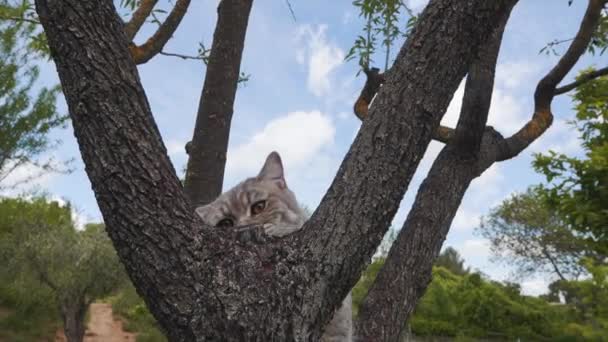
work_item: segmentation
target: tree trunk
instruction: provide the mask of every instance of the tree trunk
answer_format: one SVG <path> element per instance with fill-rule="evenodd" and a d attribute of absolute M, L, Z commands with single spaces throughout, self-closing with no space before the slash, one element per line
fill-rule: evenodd
<path fill-rule="evenodd" d="M 63 321 L 64 331 L 67 341 L 68 342 L 82 342 L 86 328 L 85 323 L 85 317 L 88 307 L 82 298 L 75 300 L 71 298 L 68 300 L 64 300 L 60 307 L 61 315 Z"/>
<path fill-rule="evenodd" d="M 385 340 L 390 341 L 397 341 L 407 320 L 431 279 L 432 266 L 446 237 L 453 219 L 471 181 L 485 171 L 495 161 L 495 156 L 490 153 L 500 137 L 491 130 L 484 132 L 491 101 L 496 63 L 505 26 L 512 8 L 518 0 L 512 0 L 509 8 L 497 22 L 494 34 L 485 43 L 471 67 L 466 82 L 462 108 L 454 137 L 441 151 L 419 189 L 413 205 L 404 224 L 388 254 L 384 265 L 361 305 L 356 332 L 363 341 Z"/>
<path fill-rule="evenodd" d="M 109 234 L 135 286 L 171 341 L 221 340 L 226 341 L 313 341 L 319 339 L 322 329 L 357 279 L 387 230 L 412 176 L 457 87 L 481 45 L 490 35 L 498 19 L 507 11 L 510 0 L 432 0 L 422 15 L 420 23 L 397 59 L 370 112 L 328 192 L 304 229 L 293 235 L 277 240 L 254 234 L 252 240 L 236 239 L 242 229 L 224 232 L 204 225 L 194 214 L 166 153 L 128 50 L 122 24 L 110 0 L 89 1 L 73 0 L 36 0 L 36 4 L 63 87 L 81 153 Z"/>
<path fill-rule="evenodd" d="M 236 91 L 240 73 L 240 67 L 249 15 L 252 7 L 253 0 L 222 0 L 218 6 L 218 17 L 204 83 L 199 105 L 193 137 L 188 151 L 189 157 L 185 182 L 185 192 L 194 206 L 203 205 L 213 201 L 222 191 L 228 143 Z"/>

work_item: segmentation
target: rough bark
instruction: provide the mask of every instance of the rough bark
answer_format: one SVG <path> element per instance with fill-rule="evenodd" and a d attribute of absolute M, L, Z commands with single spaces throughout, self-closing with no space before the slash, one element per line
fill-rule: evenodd
<path fill-rule="evenodd" d="M 193 137 L 188 149 L 189 157 L 186 174 L 185 185 L 185 191 L 193 205 L 202 205 L 213 201 L 222 191 L 229 136 L 236 92 L 240 71 L 240 67 L 249 15 L 252 7 L 253 0 L 222 0 L 218 8 L 218 17 L 199 105 Z"/>
<path fill-rule="evenodd" d="M 510 0 L 433 0 L 427 7 L 415 32 L 399 55 L 372 108 L 325 198 L 303 230 L 287 238 L 272 240 L 260 234 L 244 234 L 240 231 L 222 231 L 203 225 L 194 214 L 168 158 L 127 46 L 128 40 L 111 1 L 37 0 L 36 4 L 63 87 L 81 153 L 109 234 L 135 286 L 171 341 L 221 340 L 225 341 L 316 340 L 335 309 L 359 277 L 388 227 L 411 178 L 441 118 L 453 94 L 480 46 L 490 35 L 497 20 L 507 11 Z M 223 0 L 220 12 L 227 6 L 234 1 Z M 196 144 L 202 140 L 194 139 L 193 153 L 197 153 Z M 213 87 L 226 77 L 213 80 Z M 258 232 L 247 227 L 245 233 Z"/>
<path fill-rule="evenodd" d="M 454 216 L 471 181 L 493 163 L 486 161 L 493 156 L 480 153 L 480 148 L 491 101 L 496 62 L 504 30 L 511 8 L 498 21 L 498 26 L 490 39 L 480 51 L 479 56 L 472 65 L 468 74 L 460 117 L 454 138 L 440 153 L 434 162 L 428 175 L 419 188 L 414 204 L 398 236 L 390 250 L 384 265 L 360 307 L 356 333 L 363 341 L 397 341 L 407 319 L 430 281 L 432 266 L 440 250 Z M 488 130 L 484 144 L 486 153 L 496 140 L 494 132 Z M 516 0 L 509 4 L 514 7 Z"/>
<path fill-rule="evenodd" d="M 300 239 L 300 244 L 310 251 L 308 258 L 320 264 L 319 272 L 327 273 L 330 284 L 341 283 L 348 285 L 336 287 L 320 282 L 315 290 L 323 300 L 320 306 L 326 310 L 334 309 L 330 298 L 344 298 L 348 290 L 357 280 L 363 267 L 370 259 L 373 252 L 380 242 L 392 220 L 409 183 L 448 105 L 453 94 L 477 53 L 478 47 L 488 39 L 497 22 L 508 10 L 513 1 L 431 1 L 422 14 L 416 30 L 400 52 L 393 67 L 385 75 L 386 81 L 379 91 L 362 126 L 326 195 L 303 229 L 307 234 Z"/>
<path fill-rule="evenodd" d="M 83 298 L 66 298 L 61 305 L 60 310 L 63 323 L 65 336 L 68 342 L 82 342 L 86 328 L 85 321 L 85 317 L 88 307 Z"/>
<path fill-rule="evenodd" d="M 433 263 L 447 234 L 454 216 L 471 181 L 480 175 L 494 163 L 505 157 L 505 139 L 491 127 L 485 127 L 492 91 L 495 63 L 503 27 L 499 26 L 498 36 L 483 50 L 478 61 L 472 65 L 466 85 L 461 114 L 456 131 L 443 127 L 440 135 L 448 143 L 440 153 L 420 188 L 411 211 L 387 257 L 385 264 L 371 288 L 360 309 L 357 331 L 363 340 L 397 340 L 400 332 L 430 280 Z M 577 37 L 573 42 L 575 52 L 565 54 L 555 67 L 538 83 L 542 93 L 553 98 L 556 86 L 584 51 L 597 24 L 601 7 L 597 1 L 591 0 Z M 539 102 L 547 98 L 538 96 L 539 90 L 536 95 L 535 115 L 522 130 L 538 121 L 536 113 L 550 107 L 551 101 Z M 531 140 L 522 149 L 543 133 L 544 129 L 526 138 Z M 547 79 L 551 79 L 550 87 L 546 89 Z M 559 77 L 551 76 L 558 73 Z"/>

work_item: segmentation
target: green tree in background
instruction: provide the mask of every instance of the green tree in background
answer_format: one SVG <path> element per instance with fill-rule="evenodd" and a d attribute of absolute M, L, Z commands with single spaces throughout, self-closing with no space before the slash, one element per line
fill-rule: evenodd
<path fill-rule="evenodd" d="M 578 86 L 574 95 L 576 118 L 571 123 L 580 134 L 582 153 L 569 155 L 552 151 L 535 156 L 534 168 L 546 177 L 547 183 L 532 187 L 525 193 L 516 195 L 506 200 L 489 214 L 479 229 L 482 235 L 491 241 L 493 254 L 504 261 L 514 262 L 521 276 L 545 270 L 554 272 L 560 278 L 549 286 L 549 293 L 542 298 L 556 303 L 564 301 L 572 318 L 564 324 L 562 334 L 566 336 L 575 336 L 581 340 L 603 340 L 608 334 L 608 294 L 608 131 L 608 78 L 604 76 Z M 586 71 L 581 75 L 589 75 L 595 71 Z"/>
<path fill-rule="evenodd" d="M 61 169 L 52 159 L 39 157 L 53 146 L 54 142 L 49 139 L 48 133 L 53 128 L 62 126 L 68 117 L 61 114 L 56 109 L 56 100 L 60 90 L 59 86 L 49 88 L 37 86 L 39 70 L 36 65 L 46 53 L 46 43 L 39 27 L 35 22 L 3 20 L 0 23 L 0 189 L 11 188 L 28 181 L 48 171 Z M 0 17 L 19 17 L 27 11 L 27 3 L 11 4 L 7 1 L 0 0 Z M 10 184 L 3 181 L 18 168 L 26 165 L 34 166 L 37 171 Z"/>
<path fill-rule="evenodd" d="M 519 277 L 525 277 L 533 274 L 544 273 L 554 274 L 562 280 L 575 279 L 585 271 L 580 262 L 583 257 L 588 254 L 585 241 L 574 233 L 568 224 L 554 210 L 549 207 L 544 199 L 543 190 L 537 187 L 532 187 L 524 193 L 517 194 L 506 200 L 496 207 L 483 219 L 477 232 L 490 241 L 492 253 L 495 261 L 501 262 L 516 267 L 515 273 Z"/>
<path fill-rule="evenodd" d="M 114 249 L 101 224 L 88 224 L 83 231 L 76 230 L 71 219 L 71 212 L 69 206 L 63 207 L 54 202 L 49 202 L 44 198 L 38 198 L 31 201 L 23 199 L 0 199 L 0 226 L 3 232 L 0 240 L 2 253 L 0 263 L 2 267 L 1 272 L 14 283 L 30 284 L 35 287 L 42 285 L 50 291 L 55 298 L 64 326 L 65 335 L 70 342 L 82 341 L 85 329 L 84 318 L 89 305 L 95 300 L 108 295 L 125 281 L 125 276 Z"/>
<path fill-rule="evenodd" d="M 470 273 L 470 269 L 464 266 L 464 259 L 460 255 L 458 251 L 452 247 L 448 246 L 440 254 L 437 258 L 435 262 L 435 266 L 442 267 L 457 275 L 465 275 Z"/>
<path fill-rule="evenodd" d="M 514 340 L 518 338 L 526 340 L 578 340 L 583 330 L 587 336 L 594 336 L 580 315 L 569 306 L 551 304 L 543 299 L 521 295 L 519 285 L 511 283 L 501 283 L 488 280 L 478 273 L 469 273 L 458 275 L 443 267 L 437 265 L 433 270 L 433 278 L 421 300 L 417 305 L 408 327 L 404 332 L 410 332 L 417 336 L 441 337 L 476 338 L 507 340 Z M 384 262 L 384 258 L 378 258 L 367 268 L 362 277 L 353 290 L 353 304 L 356 312 Z"/>
<path fill-rule="evenodd" d="M 536 155 L 534 166 L 536 170 L 546 176 L 547 182 L 541 189 L 548 205 L 566 220 L 573 231 L 579 236 L 585 239 L 588 249 L 595 250 L 599 256 L 608 256 L 608 77 L 604 76 L 577 87 L 574 97 L 576 113 L 576 119 L 570 123 L 579 131 L 584 153 L 582 157 L 568 155 L 551 151 L 547 154 Z"/>

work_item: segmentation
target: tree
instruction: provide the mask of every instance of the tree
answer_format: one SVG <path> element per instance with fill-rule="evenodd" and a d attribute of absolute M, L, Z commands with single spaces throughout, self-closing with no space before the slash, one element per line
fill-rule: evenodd
<path fill-rule="evenodd" d="M 35 24 L 27 22 L 9 23 L 4 21 L 0 23 L 0 178 L 0 190 L 14 187 L 39 175 L 39 173 L 58 169 L 50 159 L 42 160 L 37 157 L 54 145 L 49 139 L 48 134 L 52 128 L 62 126 L 67 119 L 67 115 L 60 114 L 56 107 L 56 98 L 60 91 L 59 87 L 48 88 L 42 87 L 36 96 L 32 96 L 33 88 L 36 84 L 39 73 L 38 68 L 35 64 L 38 50 L 35 39 L 30 41 L 30 37 L 36 28 Z M 18 182 L 8 185 L 2 182 L 14 171 L 27 164 L 32 164 L 38 167 L 40 172 Z M 0 1 L 0 13 L 18 11 L 9 7 L 6 1 Z"/>
<path fill-rule="evenodd" d="M 546 203 L 540 189 L 532 186 L 526 193 L 517 194 L 506 200 L 490 212 L 487 217 L 483 219 L 477 231 L 491 243 L 491 251 L 497 260 L 511 264 L 516 265 L 516 274 L 521 277 L 535 273 L 544 272 L 551 273 L 563 280 L 575 279 L 584 272 L 580 263 L 583 257 L 593 255 L 592 251 L 588 252 L 584 239 L 576 235 L 562 217 L 553 211 Z"/>
<path fill-rule="evenodd" d="M 4 199 L 0 201 L 0 211 L 4 214 L 0 219 L 2 227 L 10 229 L 2 239 L 1 271 L 5 275 L 11 274 L 37 280 L 51 291 L 56 299 L 64 326 L 65 335 L 70 342 L 82 341 L 85 330 L 85 315 L 90 303 L 97 299 L 107 295 L 125 280 L 121 265 L 101 224 L 90 224 L 82 231 L 75 230 L 71 217 L 71 210 L 69 206 L 61 207 L 55 202 L 48 202 L 44 197 L 30 201 L 22 199 Z"/>
<path fill-rule="evenodd" d="M 540 190 L 550 208 L 563 216 L 575 235 L 583 237 L 587 244 L 587 249 L 593 250 L 600 256 L 608 256 L 608 232 L 606 228 L 608 221 L 608 77 L 601 77 L 581 85 L 577 89 L 573 97 L 576 105 L 576 119 L 570 123 L 579 131 L 584 153 L 584 157 L 569 156 L 551 151 L 546 155 L 537 154 L 534 163 L 536 170 L 546 176 L 547 183 L 542 186 Z M 578 77 L 580 81 L 585 74 Z M 592 70 L 586 73 L 596 72 Z"/>
<path fill-rule="evenodd" d="M 468 184 L 495 162 L 515 157 L 550 126 L 552 117 L 550 106 L 558 85 L 585 51 L 598 24 L 605 1 L 591 0 L 579 31 L 559 63 L 538 83 L 534 116 L 516 135 L 505 139 L 492 128 L 485 128 L 497 55 L 505 23 L 516 0 L 484 1 L 432 0 L 425 9 L 382 84 L 356 138 L 327 193 L 301 232 L 275 241 L 260 233 L 260 227 L 244 227 L 222 232 L 205 225 L 193 214 L 193 205 L 218 194 L 221 184 L 232 105 L 251 0 L 222 0 L 202 98 L 215 95 L 210 101 L 226 101 L 214 110 L 199 111 L 197 130 L 202 126 L 218 128 L 212 135 L 194 134 L 184 192 L 169 160 L 140 84 L 121 21 L 111 1 L 84 2 L 73 0 L 57 1 L 37 0 L 35 5 L 65 92 L 84 162 L 106 224 L 106 228 L 137 289 L 171 340 L 317 340 L 331 314 L 359 277 L 385 234 L 427 145 L 433 137 L 447 143 L 422 186 L 406 222 L 362 306 L 358 326 L 362 338 L 370 340 L 395 340 L 429 281 L 432 265 Z M 456 88 L 468 71 L 462 115 L 456 130 L 438 126 Z M 208 164 L 191 161 L 198 156 L 205 156 Z M 218 64 L 210 63 L 216 49 Z M 191 179 L 198 174 L 200 183 Z M 449 43 L 450 49 L 439 48 Z"/>
<path fill-rule="evenodd" d="M 448 270 L 454 274 L 459 275 L 465 275 L 470 273 L 470 269 L 464 267 L 464 260 L 460 255 L 457 250 L 449 246 L 440 253 L 435 262 L 435 266 L 439 267 L 443 267 Z"/>

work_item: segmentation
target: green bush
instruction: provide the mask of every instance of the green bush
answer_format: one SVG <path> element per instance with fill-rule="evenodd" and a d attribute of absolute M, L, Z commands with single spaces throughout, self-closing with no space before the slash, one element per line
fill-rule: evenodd
<path fill-rule="evenodd" d="M 147 308 L 143 300 L 137 293 L 134 287 L 129 283 L 124 288 L 119 291 L 117 295 L 113 296 L 110 300 L 115 314 L 120 316 L 125 322 L 124 328 L 131 332 L 137 333 L 137 342 L 167 342 L 166 338 L 162 333 L 156 321 Z"/>

